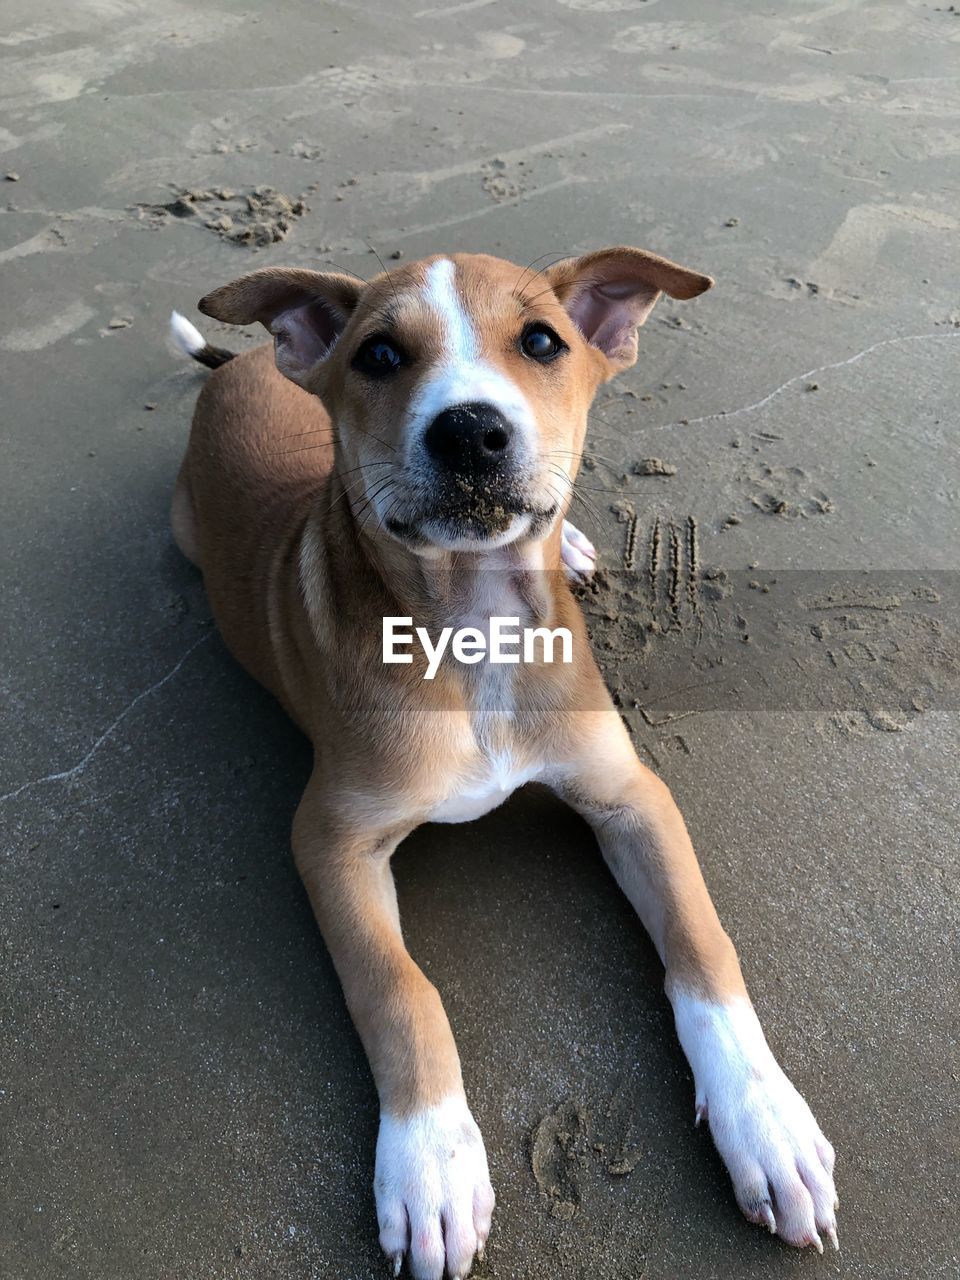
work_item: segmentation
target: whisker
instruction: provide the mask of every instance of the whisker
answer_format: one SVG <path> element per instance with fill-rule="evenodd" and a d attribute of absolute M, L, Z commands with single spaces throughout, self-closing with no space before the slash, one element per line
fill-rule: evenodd
<path fill-rule="evenodd" d="M 564 501 L 564 507 L 568 510 L 571 503 L 577 496 L 575 488 L 569 477 L 564 473 L 552 467 L 552 473 L 561 483 L 561 488 L 567 495 Z"/>
<path fill-rule="evenodd" d="M 534 266 L 545 258 L 555 256 L 558 261 L 570 256 L 569 251 L 549 251 L 537 257 L 526 266 L 512 292 L 512 297 L 521 300 L 519 296 L 522 289 L 527 284 L 532 284 L 534 280 L 553 264 L 547 264 L 541 268 L 526 282 L 523 281 L 527 274 Z"/>
<path fill-rule="evenodd" d="M 280 441 L 295 438 L 300 438 L 307 436 L 314 435 L 324 431 L 329 432 L 336 432 L 332 424 L 323 428 L 317 428 L 306 431 L 288 434 L 277 438 Z"/>
<path fill-rule="evenodd" d="M 390 507 L 385 511 L 378 524 L 378 532 L 382 529 L 385 523 L 389 521 L 390 518 L 401 502 L 401 498 L 396 498 Z"/>
<path fill-rule="evenodd" d="M 360 528 L 363 529 L 367 522 L 368 517 L 376 514 L 376 507 L 372 506 L 365 514 L 361 522 Z M 377 492 L 377 497 L 384 490 L 382 489 Z"/>
<path fill-rule="evenodd" d="M 564 288 L 568 289 L 576 285 L 590 282 L 595 278 L 592 276 L 583 276 L 564 283 Z M 536 295 L 531 299 L 526 300 L 529 306 L 537 302 L 539 298 L 547 296 L 550 293 L 554 292 L 553 285 L 540 294 Z"/>
<path fill-rule="evenodd" d="M 617 424 L 612 423 L 607 419 L 600 416 L 598 410 L 605 408 L 609 405 L 616 405 L 616 397 L 612 397 L 603 401 L 597 406 L 591 409 L 587 416 L 589 421 L 592 420 L 599 422 L 605 426 L 616 428 Z"/>
<path fill-rule="evenodd" d="M 396 464 L 388 461 L 376 461 L 365 464 L 362 464 L 356 467 L 339 471 L 338 475 L 343 476 L 352 474 L 355 472 L 368 469 L 375 466 L 384 466 L 391 467 Z"/>
<path fill-rule="evenodd" d="M 590 511 L 599 528 L 601 521 L 600 515 L 592 501 L 585 498 L 581 492 L 579 487 L 575 482 L 571 482 L 567 476 L 552 466 L 553 473 L 560 478 L 564 479 L 569 487 L 570 492 L 573 498 L 579 500 L 586 510 Z"/>
<path fill-rule="evenodd" d="M 344 485 L 340 492 L 330 505 L 329 510 L 332 512 L 336 507 L 358 484 L 362 483 L 362 479 L 349 485 Z"/>
<path fill-rule="evenodd" d="M 565 515 L 569 505 L 568 499 L 571 495 L 569 490 L 566 496 L 559 493 L 555 487 L 548 482 L 546 482 L 545 486 L 547 490 L 554 498 L 562 515 Z"/>
<path fill-rule="evenodd" d="M 570 507 L 575 502 L 579 502 L 593 529 L 598 535 L 602 533 L 602 526 L 595 513 L 584 503 L 582 498 L 575 491 L 571 491 L 571 497 L 572 501 Z M 569 517 L 572 513 L 569 506 L 566 515 Z M 578 519 L 581 518 L 578 514 Z"/>
<path fill-rule="evenodd" d="M 356 279 L 366 286 L 369 282 L 366 278 L 357 272 L 339 265 L 328 258 L 326 258 L 324 263 L 335 268 L 339 271 Z"/>
<path fill-rule="evenodd" d="M 376 441 L 393 452 L 397 452 L 396 448 L 372 433 L 362 428 L 357 423 L 354 428 L 363 434 Z"/>
<path fill-rule="evenodd" d="M 596 520 L 602 523 L 602 517 L 599 508 L 593 498 L 586 497 L 581 491 L 578 486 L 574 486 L 573 492 L 577 495 L 583 506 L 592 511 Z"/>
<path fill-rule="evenodd" d="M 331 512 L 344 497 L 366 481 L 366 476 L 362 476 L 348 485 L 343 485 L 341 492 L 330 505 Z M 365 466 L 351 469 L 347 471 L 338 473 L 341 483 L 344 476 L 359 470 L 364 471 L 373 466 L 386 466 L 392 468 L 394 464 L 386 462 L 367 464 Z M 378 477 L 372 482 L 377 485 L 384 477 Z"/>
<path fill-rule="evenodd" d="M 302 452 L 331 446 L 336 444 L 336 441 L 328 440 L 316 442 L 313 444 L 289 450 L 281 451 L 272 451 L 265 456 L 288 456 Z"/>
<path fill-rule="evenodd" d="M 573 495 L 574 501 L 578 501 L 586 514 L 588 515 L 593 523 L 594 529 L 598 536 L 603 533 L 603 524 L 601 518 L 593 507 L 588 504 L 581 494 L 574 490 Z"/>
<path fill-rule="evenodd" d="M 588 492 L 608 494 L 612 494 L 622 496 L 625 491 L 624 488 L 612 488 L 581 485 L 579 480 L 574 483 L 577 488 Z"/>
<path fill-rule="evenodd" d="M 573 458 L 582 461 L 587 458 L 597 461 L 602 465 L 612 469 L 623 465 L 605 455 L 601 455 L 591 448 L 586 448 L 580 452 L 557 450 L 544 451 L 542 456 L 546 457 L 555 456 L 563 456 Z"/>
<path fill-rule="evenodd" d="M 293 433 L 286 436 L 278 437 L 278 440 L 297 438 L 319 434 L 324 431 L 330 432 L 329 441 L 339 442 L 339 436 L 335 427 L 326 428 L 319 428 L 304 432 Z M 395 453 L 396 448 L 372 433 L 359 426 L 359 424 L 354 424 L 354 429 L 374 440 Z M 326 442 L 321 440 L 321 444 Z"/>
<path fill-rule="evenodd" d="M 394 282 L 379 253 L 370 241 L 365 241 L 369 249 L 375 256 L 384 274 L 386 275 L 391 287 L 396 302 L 399 308 L 400 302 L 399 295 Z"/>
<path fill-rule="evenodd" d="M 373 492 L 369 493 L 357 512 L 355 512 L 355 516 L 359 519 L 361 512 L 365 511 L 374 504 L 376 500 L 380 495 L 392 482 L 392 478 L 388 477 L 386 479 L 375 483 L 379 486 Z"/>
<path fill-rule="evenodd" d="M 341 493 L 336 500 L 338 502 L 348 493 L 361 484 L 366 483 L 367 477 L 363 474 L 357 480 L 353 481 L 348 485 L 344 485 Z M 367 464 L 363 467 L 351 469 L 347 471 L 338 473 L 338 478 L 340 478 L 342 483 L 343 476 L 348 475 L 359 470 L 365 471 L 372 466 L 386 466 L 392 468 L 394 464 L 385 462 L 383 463 L 377 463 Z M 376 485 L 388 477 L 378 477 L 373 479 L 372 484 Z"/>

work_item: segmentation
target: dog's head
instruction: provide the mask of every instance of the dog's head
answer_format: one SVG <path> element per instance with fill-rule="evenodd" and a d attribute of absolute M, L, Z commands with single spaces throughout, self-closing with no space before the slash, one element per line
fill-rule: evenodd
<path fill-rule="evenodd" d="M 336 427 L 344 487 L 363 529 L 372 536 L 389 536 L 426 555 L 443 550 L 482 550 L 544 535 L 567 507 L 583 444 L 589 407 L 600 384 L 636 361 L 638 332 L 662 291 L 677 299 L 690 299 L 711 287 L 712 279 L 642 250 L 622 247 L 602 250 L 534 271 L 483 254 L 428 258 L 363 282 L 343 274 L 268 267 L 208 294 L 198 305 L 205 314 L 232 324 L 262 323 L 274 336 L 277 366 L 283 374 L 323 401 Z"/>

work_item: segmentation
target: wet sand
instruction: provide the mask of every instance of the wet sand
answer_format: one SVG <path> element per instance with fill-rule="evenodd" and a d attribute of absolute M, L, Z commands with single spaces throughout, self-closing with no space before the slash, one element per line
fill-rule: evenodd
<path fill-rule="evenodd" d="M 691 1079 L 673 1036 L 656 958 L 580 822 L 533 788 L 475 825 L 422 828 L 395 860 L 408 945 L 446 1000 L 500 1203 L 483 1275 L 502 1280 L 659 1280 L 818 1275 L 955 1277 L 958 1266 L 956 847 L 958 777 L 957 178 L 959 18 L 952 6 L 887 2 L 822 6 L 616 0 L 255 6 L 15 1 L 5 6 L 0 52 L 0 228 L 4 579 L 0 1119 L 0 1275 L 11 1280 L 382 1276 L 370 1190 L 377 1113 L 372 1083 L 288 854 L 289 821 L 309 767 L 306 746 L 275 705 L 234 666 L 213 631 L 200 581 L 171 544 L 166 507 L 202 374 L 166 347 L 167 315 L 255 265 L 332 263 L 364 274 L 432 251 L 484 250 L 520 261 L 617 242 L 639 244 L 716 275 L 717 288 L 692 304 L 661 304 L 642 333 L 640 363 L 598 397 L 577 519 L 599 547 L 605 572 L 583 599 L 597 651 L 642 755 L 674 788 L 773 1047 L 837 1147 L 842 1255 L 801 1257 L 741 1220 L 706 1133 L 694 1130 Z M 233 347 L 260 340 L 205 321 L 210 340 Z"/>

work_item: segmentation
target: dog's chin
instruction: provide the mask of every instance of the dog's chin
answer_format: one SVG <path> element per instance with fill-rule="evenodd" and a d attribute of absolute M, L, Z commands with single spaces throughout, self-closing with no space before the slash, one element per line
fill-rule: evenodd
<path fill-rule="evenodd" d="M 497 521 L 495 526 L 475 517 L 434 519 L 427 521 L 420 527 L 427 546 L 440 551 L 482 552 L 505 547 L 518 540 L 528 533 L 533 517 L 528 513 L 509 515 L 505 521 Z"/>
<path fill-rule="evenodd" d="M 545 510 L 510 513 L 494 522 L 488 522 L 474 514 L 433 516 L 414 521 L 388 520 L 385 527 L 392 536 L 420 554 L 426 556 L 448 552 L 481 553 L 506 547 L 523 539 L 543 536 L 556 516 L 559 509 L 555 506 Z"/>

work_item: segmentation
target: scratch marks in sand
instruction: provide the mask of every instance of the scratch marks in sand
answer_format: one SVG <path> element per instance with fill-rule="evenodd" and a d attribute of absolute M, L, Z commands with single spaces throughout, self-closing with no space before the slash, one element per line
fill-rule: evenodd
<path fill-rule="evenodd" d="M 902 729 L 926 711 L 955 709 L 960 695 L 960 575 L 950 570 L 857 571 L 747 570 L 734 572 L 700 565 L 696 521 L 657 517 L 650 530 L 647 561 L 642 571 L 598 574 L 598 589 L 582 598 L 600 666 L 629 729 L 640 735 L 689 716 L 717 710 L 728 714 L 789 711 L 804 713 L 822 731 L 850 733 Z"/>
<path fill-rule="evenodd" d="M 631 571 L 635 568 L 637 527 L 638 527 L 638 518 L 635 513 L 627 520 L 623 557 L 623 565 L 626 570 Z"/>
<path fill-rule="evenodd" d="M 657 516 L 650 530 L 645 604 L 650 611 L 657 631 L 683 627 L 686 620 L 701 621 L 703 612 L 701 600 L 697 520 L 691 514 L 677 522 Z M 636 520 L 634 516 L 632 540 L 636 544 Z M 625 561 L 625 570 L 634 567 Z"/>
<path fill-rule="evenodd" d="M 68 768 L 25 782 L 15 789 L 0 797 L 0 803 L 16 798 L 27 791 L 44 784 L 58 782 L 69 782 L 82 775 L 90 763 L 104 745 L 137 707 L 141 703 L 162 688 L 174 678 L 197 648 L 208 640 L 213 632 L 207 631 L 189 647 L 176 663 L 165 675 L 138 694 L 101 734 L 80 760 Z"/>

